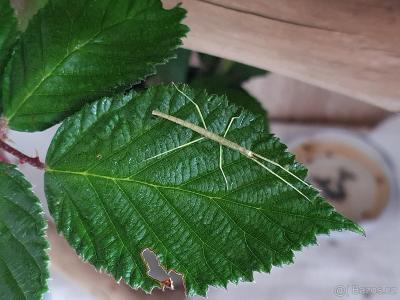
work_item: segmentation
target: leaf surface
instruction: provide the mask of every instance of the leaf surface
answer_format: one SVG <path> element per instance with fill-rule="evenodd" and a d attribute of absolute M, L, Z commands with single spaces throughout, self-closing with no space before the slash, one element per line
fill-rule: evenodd
<path fill-rule="evenodd" d="M 43 212 L 38 198 L 32 193 L 30 184 L 28 183 L 20 172 L 16 170 L 14 166 L 0 162 L 0 292 L 0 299 L 41 299 L 43 295 L 47 290 L 48 270 L 48 257 L 46 252 L 48 248 L 48 244 L 45 238 L 45 234 L 47 225 L 43 217 Z"/>
<path fill-rule="evenodd" d="M 9 57 L 11 49 L 17 37 L 17 22 L 13 8 L 10 5 L 10 0 L 0 0 L 0 75 L 4 68 L 5 64 Z"/>
<path fill-rule="evenodd" d="M 6 63 L 9 60 L 12 48 L 18 36 L 17 23 L 13 8 L 10 5 L 10 0 L 0 0 L 0 87 Z M 2 103 L 1 99 L 2 97 L 0 88 L 0 114 L 2 110 Z"/>
<path fill-rule="evenodd" d="M 156 65 L 166 62 L 173 55 L 173 51 L 181 42 L 181 38 L 187 33 L 187 27 L 180 23 L 186 12 L 179 7 L 169 10 L 162 9 L 161 0 L 101 0 L 93 1 L 71 0 L 51 0 L 32 19 L 17 45 L 15 54 L 7 67 L 3 86 L 5 115 L 12 129 L 23 131 L 32 131 L 43 130 L 60 121 L 80 108 L 82 104 L 130 87 L 148 75 L 154 73 Z"/>
<path fill-rule="evenodd" d="M 223 147 L 223 166 L 228 186 L 220 169 L 219 144 L 209 139 L 204 139 L 192 130 L 163 119 L 152 116 L 152 111 L 157 110 L 201 126 L 203 122 L 194 104 L 173 86 L 174 85 L 153 87 L 142 93 L 131 93 L 101 100 L 89 105 L 65 121 L 53 139 L 46 160 L 45 187 L 50 210 L 59 230 L 84 259 L 112 274 L 117 280 L 122 278 L 131 286 L 149 291 L 159 283 L 147 275 L 147 268 L 141 257 L 142 250 L 153 249 L 166 270 L 174 269 L 184 276 L 187 293 L 205 295 L 209 285 L 224 286 L 229 282 L 252 281 L 254 271 L 270 271 L 272 266 L 292 262 L 293 251 L 316 241 L 316 234 L 345 229 L 361 232 L 359 227 L 339 214 L 312 188 L 296 180 L 285 171 L 273 165 L 268 166 L 310 199 L 306 199 L 295 190 L 237 151 Z M 204 92 L 180 86 L 181 90 L 198 105 L 209 132 L 224 135 L 231 118 L 237 116 L 226 136 L 230 140 L 274 160 L 303 179 L 307 171 L 297 163 L 277 138 L 265 132 L 265 121 L 263 117 L 229 104 L 225 97 L 209 96 Z"/>

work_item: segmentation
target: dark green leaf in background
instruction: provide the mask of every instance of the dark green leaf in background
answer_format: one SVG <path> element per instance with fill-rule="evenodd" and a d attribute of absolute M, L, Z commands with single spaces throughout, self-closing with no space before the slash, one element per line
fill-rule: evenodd
<path fill-rule="evenodd" d="M 108 95 L 118 90 L 123 90 L 154 72 L 157 64 L 164 63 L 173 55 L 173 51 L 180 43 L 188 28 L 180 23 L 185 14 L 184 10 L 177 7 L 171 10 L 163 9 L 160 0 L 102 0 L 92 1 L 70 0 L 50 0 L 47 5 L 35 15 L 17 45 L 15 54 L 7 67 L 3 87 L 5 115 L 12 129 L 27 131 L 43 130 L 56 123 L 80 108 L 83 103 L 94 100 L 101 96 Z"/>
<path fill-rule="evenodd" d="M 228 282 L 252 281 L 254 271 L 270 271 L 272 266 L 293 262 L 294 250 L 316 242 L 316 235 L 334 230 L 350 230 L 361 233 L 359 227 L 339 214 L 311 187 L 294 178 L 281 168 L 269 164 L 270 169 L 296 187 L 297 191 L 280 179 L 236 151 L 223 147 L 222 166 L 227 179 L 227 186 L 220 168 L 219 143 L 206 139 L 199 140 L 201 136 L 189 129 L 168 121 L 152 116 L 152 110 L 157 110 L 201 126 L 202 122 L 194 105 L 172 85 L 153 87 L 142 93 L 133 92 L 111 98 L 105 98 L 87 106 L 64 122 L 52 142 L 46 159 L 45 188 L 50 210 L 58 228 L 83 259 L 110 273 L 118 280 L 122 278 L 131 286 L 149 291 L 160 284 L 147 275 L 147 268 L 141 256 L 142 251 L 148 248 L 153 250 L 167 270 L 173 269 L 183 275 L 187 293 L 205 295 L 209 285 L 226 286 Z M 269 158 L 283 166 L 301 178 L 305 177 L 306 171 L 273 135 L 266 133 L 265 118 L 229 104 L 225 97 L 213 96 L 181 86 L 179 87 L 199 105 L 209 131 L 223 136 L 232 117 L 237 117 L 226 136 L 230 140 Z"/>
<path fill-rule="evenodd" d="M 267 113 L 262 106 L 260 102 L 247 92 L 242 86 L 244 82 L 254 77 L 265 75 L 267 71 L 233 61 L 219 59 L 219 61 L 212 56 L 205 54 L 200 54 L 199 56 L 204 68 L 203 69 L 202 75 L 192 80 L 191 85 L 196 88 L 205 89 L 212 93 L 227 95 L 228 99 L 237 105 L 245 108 L 254 113 L 264 115 Z"/>
<path fill-rule="evenodd" d="M 191 84 L 192 87 L 200 89 L 205 89 L 211 93 L 223 95 L 225 94 L 228 98 L 231 101 L 237 105 L 247 109 L 252 112 L 256 114 L 264 115 L 265 116 L 267 112 L 263 108 L 260 102 L 252 96 L 244 89 L 239 85 L 231 83 L 229 76 L 223 75 L 214 75 L 209 77 L 204 77 L 193 80 Z"/>
<path fill-rule="evenodd" d="M 17 22 L 13 8 L 10 5 L 10 0 L 0 0 L 0 88 L 1 86 L 5 66 L 10 57 L 12 49 L 18 37 Z M 0 114 L 2 110 L 2 94 L 0 89 Z"/>
<path fill-rule="evenodd" d="M 230 85 L 241 84 L 250 79 L 253 77 L 261 76 L 267 74 L 268 72 L 264 70 L 260 69 L 247 65 L 235 62 L 228 69 L 225 74 L 230 81 Z"/>
<path fill-rule="evenodd" d="M 151 84 L 155 84 L 175 82 L 186 83 L 188 79 L 188 73 L 190 68 L 189 64 L 191 53 L 192 52 L 182 48 L 178 48 L 176 52 L 176 58 L 170 60 L 167 64 L 159 66 L 157 69 L 157 75 L 149 79 L 152 80 Z"/>
<path fill-rule="evenodd" d="M 14 166 L 0 162 L 0 299 L 41 299 L 43 295 L 47 290 L 48 270 L 48 257 L 46 252 L 48 248 L 48 244 L 45 238 L 47 225 L 44 218 L 42 208 L 38 198 L 31 192 L 31 186 Z"/>
<path fill-rule="evenodd" d="M 203 74 L 208 75 L 213 75 L 217 73 L 218 71 L 219 66 L 221 65 L 222 59 L 218 57 L 211 55 L 203 53 L 198 53 L 201 66 Z M 226 61 L 226 63 L 233 63 L 230 61 Z"/>
<path fill-rule="evenodd" d="M 222 76 L 220 75 L 226 76 L 226 80 L 229 84 L 231 86 L 239 85 L 253 77 L 264 75 L 268 72 L 267 71 L 251 66 L 247 65 L 237 62 L 219 58 L 214 56 L 202 53 L 199 53 L 199 58 L 201 63 L 203 76 L 206 77 L 217 75 Z"/>
<path fill-rule="evenodd" d="M 255 113 L 265 115 L 267 112 L 262 106 L 260 102 L 247 92 L 242 86 L 244 82 L 254 77 L 264 75 L 267 73 L 266 71 L 250 66 L 202 53 L 197 53 L 200 63 L 200 67 L 194 67 L 190 66 L 190 58 L 193 52 L 182 48 L 177 51 L 177 58 L 172 60 L 167 64 L 159 67 L 157 75 L 147 81 L 151 85 L 162 83 L 179 82 L 187 83 L 196 88 L 201 89 L 206 89 L 208 92 L 227 96 L 230 101 Z"/>

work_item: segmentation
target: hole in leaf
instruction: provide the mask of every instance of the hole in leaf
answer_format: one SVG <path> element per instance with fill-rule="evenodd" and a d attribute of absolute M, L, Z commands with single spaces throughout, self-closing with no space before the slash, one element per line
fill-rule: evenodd
<path fill-rule="evenodd" d="M 151 277 L 160 282 L 161 287 L 164 289 L 172 289 L 176 288 L 180 289 L 183 285 L 182 276 L 173 270 L 168 271 L 161 265 L 157 256 L 153 251 L 147 248 L 142 253 L 142 257 L 148 268 L 147 274 Z"/>

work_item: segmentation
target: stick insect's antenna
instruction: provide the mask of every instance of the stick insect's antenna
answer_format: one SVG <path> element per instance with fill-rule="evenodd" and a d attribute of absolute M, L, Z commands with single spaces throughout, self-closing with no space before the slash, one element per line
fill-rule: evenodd
<path fill-rule="evenodd" d="M 276 166 L 281 169 L 287 173 L 292 176 L 299 181 L 309 187 L 313 187 L 310 184 L 303 180 L 299 177 L 285 168 L 279 164 L 271 160 L 256 153 L 254 153 L 254 156 L 262 160 L 275 166 Z"/>
<path fill-rule="evenodd" d="M 256 159 L 251 157 L 250 159 L 275 176 L 283 182 L 289 186 L 297 192 L 308 200 L 311 201 L 311 199 L 302 192 L 292 184 L 275 172 L 271 170 L 271 169 L 267 167 L 262 163 Z"/>

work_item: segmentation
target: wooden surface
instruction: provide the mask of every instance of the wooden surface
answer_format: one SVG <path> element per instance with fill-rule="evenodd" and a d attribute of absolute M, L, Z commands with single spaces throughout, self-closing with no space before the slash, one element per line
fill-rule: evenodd
<path fill-rule="evenodd" d="M 295 122 L 299 124 L 317 125 L 321 124 L 339 126 L 364 127 L 373 127 L 377 125 L 391 114 L 391 113 L 381 108 L 363 102 L 357 101 L 353 98 L 308 84 L 291 78 L 273 73 L 252 79 L 245 84 L 245 88 L 262 103 L 264 107 L 268 112 L 270 122 L 281 122 L 290 123 Z"/>
<path fill-rule="evenodd" d="M 282 1 L 264 0 L 164 0 L 165 7 L 170 7 L 181 1 L 188 12 L 186 23 L 192 29 L 184 43 L 185 47 L 238 61 L 263 68 L 356 98 L 393 111 L 400 111 L 400 0 L 339 0 L 333 1 L 311 0 Z"/>

